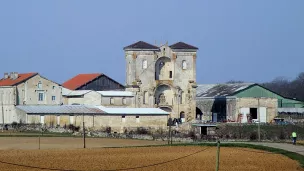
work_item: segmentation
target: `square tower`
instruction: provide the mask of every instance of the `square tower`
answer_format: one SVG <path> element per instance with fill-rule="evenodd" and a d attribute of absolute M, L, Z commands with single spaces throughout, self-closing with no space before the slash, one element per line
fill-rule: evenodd
<path fill-rule="evenodd" d="M 165 44 L 160 46 L 155 46 L 142 41 L 140 41 L 124 48 L 126 61 L 126 89 L 134 92 L 135 96 L 134 107 L 157 107 L 169 112 L 170 112 L 172 118 L 180 118 L 183 122 L 190 121 L 195 118 L 196 106 L 195 99 L 196 91 L 196 55 L 198 48 L 182 42 L 179 42 L 172 45 Z"/>

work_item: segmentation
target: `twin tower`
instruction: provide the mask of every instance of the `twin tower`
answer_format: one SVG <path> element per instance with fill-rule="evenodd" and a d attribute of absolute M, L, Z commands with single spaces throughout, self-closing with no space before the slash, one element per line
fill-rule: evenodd
<path fill-rule="evenodd" d="M 180 118 L 183 123 L 194 119 L 196 114 L 196 103 L 195 99 L 196 93 L 196 55 L 198 48 L 188 44 L 181 42 L 176 43 L 172 45 L 165 44 L 158 47 L 142 41 L 139 41 L 124 48 L 126 63 L 126 91 L 133 91 L 135 95 L 135 100 L 133 103 L 134 107 L 157 107 L 169 112 L 172 118 Z"/>

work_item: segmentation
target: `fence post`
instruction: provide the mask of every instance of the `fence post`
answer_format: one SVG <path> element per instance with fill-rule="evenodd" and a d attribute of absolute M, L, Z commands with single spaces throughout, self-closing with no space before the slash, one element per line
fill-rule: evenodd
<path fill-rule="evenodd" d="M 220 153 L 220 142 L 218 139 L 217 144 L 217 148 L 216 161 L 216 171 L 220 170 L 219 169 L 219 159 L 220 155 L 219 157 Z"/>

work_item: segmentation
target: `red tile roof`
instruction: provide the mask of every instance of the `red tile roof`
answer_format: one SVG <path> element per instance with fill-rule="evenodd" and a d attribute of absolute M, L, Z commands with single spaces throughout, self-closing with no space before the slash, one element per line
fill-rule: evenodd
<path fill-rule="evenodd" d="M 5 79 L 3 77 L 0 81 L 0 86 L 13 86 L 25 81 L 38 74 L 39 73 L 21 73 L 23 74 L 18 74 L 18 78 L 14 80 L 13 80 L 9 78 Z"/>
<path fill-rule="evenodd" d="M 75 90 L 91 81 L 104 74 L 96 73 L 95 73 L 93 74 L 80 74 L 67 81 L 62 84 L 65 88 L 67 88 L 71 90 Z"/>

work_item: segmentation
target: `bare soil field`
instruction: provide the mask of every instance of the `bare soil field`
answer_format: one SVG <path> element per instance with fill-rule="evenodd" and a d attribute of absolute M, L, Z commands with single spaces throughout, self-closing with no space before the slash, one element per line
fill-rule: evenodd
<path fill-rule="evenodd" d="M 99 138 L 86 138 L 86 148 L 111 147 L 136 146 L 157 145 L 164 144 L 168 143 L 165 141 L 155 141 L 141 140 L 121 139 Z M 79 137 L 76 138 L 72 137 L 40 137 L 40 149 L 68 149 L 83 148 L 83 139 Z M 7 149 L 39 149 L 39 137 L 0 137 L 0 150 Z"/>
<path fill-rule="evenodd" d="M 0 150 L 0 171 L 38 171 L 42 169 L 47 170 L 76 170 L 83 171 L 112 170 L 139 167 L 133 170 L 149 171 L 147 170 L 168 171 L 177 170 L 181 171 L 185 170 L 189 171 L 194 170 L 215 170 L 215 165 L 216 147 L 206 147 L 194 146 L 188 147 L 177 146 L 173 147 L 143 147 L 121 148 L 107 148 L 85 149 L 76 149 L 64 150 L 60 149 L 42 150 Z M 271 171 L 303 171 L 298 162 L 281 155 L 251 149 L 222 147 L 220 155 L 220 170 L 223 171 Z"/>

